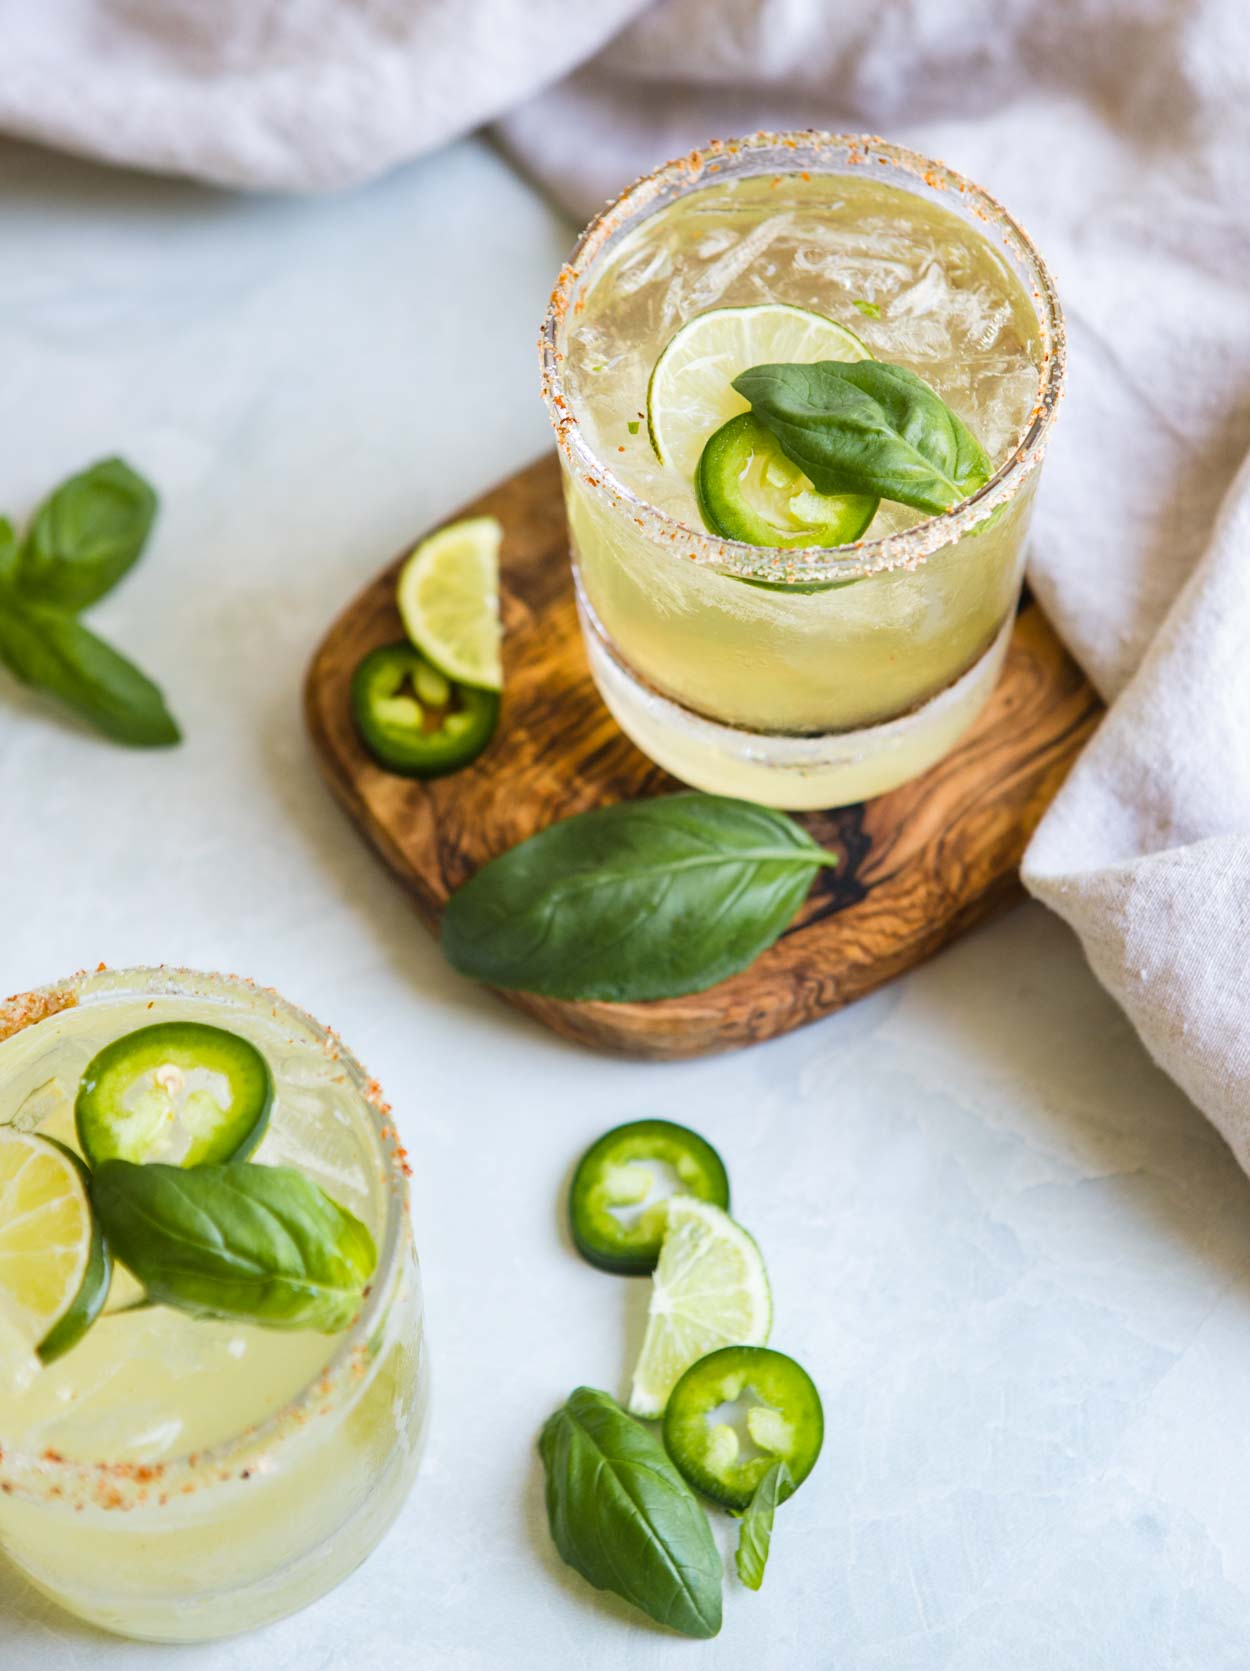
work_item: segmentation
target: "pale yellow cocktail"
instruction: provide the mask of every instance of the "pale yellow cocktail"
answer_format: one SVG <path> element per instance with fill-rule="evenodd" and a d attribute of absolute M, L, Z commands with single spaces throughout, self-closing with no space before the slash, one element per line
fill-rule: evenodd
<path fill-rule="evenodd" d="M 118 1263 L 106 1310 L 67 1353 L 42 1367 L 0 1306 L 0 1548 L 44 1592 L 72 1611 L 123 1635 L 189 1641 L 241 1631 L 303 1606 L 353 1570 L 390 1524 L 416 1471 L 427 1403 L 420 1286 L 408 1216 L 404 1158 L 377 1089 L 333 1035 L 273 994 L 232 978 L 140 969 L 83 976 L 0 1009 L 0 1124 L 77 1147 L 73 1100 L 85 1066 L 104 1045 L 157 1022 L 195 1022 L 223 1028 L 256 1046 L 272 1072 L 274 1099 L 256 1165 L 297 1169 L 366 1226 L 377 1248 L 376 1271 L 354 1322 L 338 1333 L 283 1329 L 189 1315 L 164 1304 L 126 1311 L 141 1290 Z"/>
<path fill-rule="evenodd" d="M 1021 582 L 1024 547 L 1041 453 L 1062 377 L 1062 321 L 1048 276 L 1024 234 L 985 194 L 939 165 L 880 142 L 798 134 L 713 146 L 638 183 L 591 225 L 560 280 L 543 334 L 544 386 L 560 443 L 576 577 L 592 671 L 620 724 L 655 759 L 695 786 L 792 808 L 860 800 L 927 768 L 976 717 L 998 675 Z M 847 352 L 901 365 L 923 377 L 979 439 L 993 477 L 965 502 L 936 517 L 884 499 L 861 537 L 839 548 L 762 547 L 708 533 L 691 479 L 690 458 L 659 460 L 649 435 L 648 379 L 673 333 L 710 309 L 752 309 L 767 302 L 811 310 L 863 343 Z"/>

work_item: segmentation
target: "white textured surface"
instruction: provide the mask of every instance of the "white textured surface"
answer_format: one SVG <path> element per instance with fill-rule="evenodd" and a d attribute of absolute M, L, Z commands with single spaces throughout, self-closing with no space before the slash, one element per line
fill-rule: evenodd
<path fill-rule="evenodd" d="M 22 514 L 55 478 L 101 453 L 121 449 L 161 484 L 166 506 L 149 559 L 95 619 L 162 679 L 189 738 L 178 754 L 143 757 L 100 743 L 0 685 L 0 989 L 12 990 L 89 962 L 176 961 L 252 972 L 338 1026 L 391 1092 L 416 1165 L 414 1192 L 435 1357 L 435 1420 L 428 1466 L 397 1528 L 361 1573 L 306 1614 L 238 1643 L 182 1651 L 136 1648 L 78 1627 L 0 1569 L 0 1662 L 6 1671 L 314 1671 L 345 1666 L 625 1670 L 682 1665 L 842 1671 L 1229 1671 L 1246 1665 L 1250 1611 L 1250 1188 L 1214 1133 L 1153 1066 L 1063 927 L 1036 907 L 1021 909 L 870 1002 L 789 1039 L 733 1058 L 664 1068 L 602 1060 L 560 1043 L 455 979 L 319 785 L 300 726 L 298 681 L 324 624 L 405 538 L 546 445 L 532 354 L 534 325 L 567 233 L 484 147 L 466 146 L 349 199 L 312 204 L 240 201 L 13 150 L 0 151 L 0 361 L 5 367 L 4 508 Z M 773 1565 L 758 1597 L 730 1587 L 722 1638 L 701 1646 L 662 1636 L 562 1572 L 547 1547 L 533 1438 L 543 1417 L 579 1379 L 620 1389 L 645 1289 L 591 1272 L 563 1244 L 558 1204 L 570 1161 L 608 1122 L 656 1111 L 690 1120 L 723 1148 L 742 1218 L 762 1241 L 775 1283 L 778 1343 L 808 1362 L 824 1392 L 830 1433 L 820 1469 L 779 1519 Z"/>

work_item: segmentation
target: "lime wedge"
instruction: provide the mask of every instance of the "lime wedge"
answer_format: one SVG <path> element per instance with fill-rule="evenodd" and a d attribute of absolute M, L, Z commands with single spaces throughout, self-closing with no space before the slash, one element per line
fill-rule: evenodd
<path fill-rule="evenodd" d="M 874 357 L 853 331 L 822 315 L 790 304 L 769 303 L 751 306 L 713 309 L 693 317 L 675 333 L 657 359 L 648 386 L 647 423 L 652 446 L 661 463 L 676 469 L 686 480 L 692 479 L 707 439 L 731 418 L 748 409 L 748 402 L 732 388 L 732 379 L 753 366 L 774 363 L 812 363 L 823 360 L 853 362 Z"/>
<path fill-rule="evenodd" d="M 494 517 L 478 517 L 449 524 L 419 544 L 405 562 L 398 583 L 397 599 L 406 632 L 417 649 L 446 677 L 472 687 L 494 691 L 502 689 L 499 605 L 499 552 L 503 529 Z"/>
<path fill-rule="evenodd" d="M 720 1208 L 692 1197 L 672 1196 L 668 1205 L 668 1226 L 654 1274 L 646 1334 L 634 1374 L 628 1409 L 637 1416 L 657 1417 L 663 1413 L 673 1386 L 691 1365 L 710 1352 L 728 1345 L 762 1345 L 767 1339 L 771 1322 L 771 1297 L 763 1260 L 755 1241 Z"/>
<path fill-rule="evenodd" d="M 108 1292 L 112 1264 L 89 1200 L 86 1171 L 77 1157 L 53 1141 L 5 1127 L 0 1129 L 0 1311 L 9 1330 L 16 1330 L 46 1364 L 65 1352 L 80 1339 L 103 1308 Z"/>

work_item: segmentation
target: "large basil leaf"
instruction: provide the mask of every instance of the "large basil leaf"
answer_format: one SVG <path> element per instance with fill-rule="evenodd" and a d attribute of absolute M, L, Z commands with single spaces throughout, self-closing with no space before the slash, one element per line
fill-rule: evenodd
<path fill-rule="evenodd" d="M 484 865 L 448 902 L 441 935 L 445 954 L 456 969 L 487 983 L 568 999 L 651 1000 L 705 989 L 749 965 L 789 925 L 818 868 L 838 862 L 787 815 L 751 803 L 692 792 L 591 810 L 553 825 Z"/>
<path fill-rule="evenodd" d="M 545 1424 L 539 1446 L 546 1473 L 546 1500 L 551 1534 L 562 1559 L 596 1587 L 616 1593 L 660 1623 L 693 1638 L 711 1638 L 719 1632 L 722 1613 L 722 1564 L 705 1512 L 652 1433 L 603 1392 L 581 1386 Z"/>
<path fill-rule="evenodd" d="M 108 1160 L 94 1170 L 92 1200 L 112 1251 L 145 1287 L 148 1299 L 200 1316 L 232 1318 L 274 1328 L 335 1332 L 347 1326 L 357 1313 L 376 1264 L 376 1248 L 367 1228 L 298 1170 L 239 1162 L 189 1168 Z"/>
<path fill-rule="evenodd" d="M 770 1550 L 775 1509 L 793 1492 L 792 1480 L 784 1460 L 770 1466 L 761 1478 L 742 1517 L 738 1545 L 735 1558 L 738 1575 L 742 1583 L 754 1591 L 761 1587 Z"/>
<path fill-rule="evenodd" d="M 81 610 L 108 592 L 139 557 L 155 516 L 158 498 L 149 484 L 120 459 L 112 457 L 63 482 L 36 511 L 22 545 L 16 579 L 26 600 L 74 611 Z"/>
<path fill-rule="evenodd" d="M 770 364 L 751 368 L 735 378 L 732 386 L 750 402 L 755 416 L 770 429 L 789 459 L 804 472 L 822 494 L 871 494 L 934 514 L 941 513 L 987 483 L 993 469 L 976 438 L 930 386 L 910 370 L 884 362 L 869 360 L 854 363 Z"/>
<path fill-rule="evenodd" d="M 136 746 L 165 746 L 177 743 L 181 735 L 157 687 L 135 666 L 91 632 L 73 615 L 19 601 L 11 593 L 0 594 L 0 659 L 22 682 L 52 693 L 111 738 Z"/>

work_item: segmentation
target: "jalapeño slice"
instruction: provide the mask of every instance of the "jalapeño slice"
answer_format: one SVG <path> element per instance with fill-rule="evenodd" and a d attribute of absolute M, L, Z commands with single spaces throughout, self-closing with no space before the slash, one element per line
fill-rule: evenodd
<path fill-rule="evenodd" d="M 572 1237 L 581 1255 L 598 1268 L 620 1274 L 645 1275 L 655 1270 L 667 1223 L 667 1193 L 681 1193 L 727 1210 L 729 1203 L 729 1185 L 725 1167 L 717 1151 L 698 1134 L 670 1121 L 651 1119 L 624 1124 L 605 1133 L 582 1155 L 570 1187 L 569 1210 Z M 663 1173 L 657 1178 L 657 1167 L 675 1174 L 675 1190 L 655 1195 L 656 1186 L 663 1184 Z"/>
<path fill-rule="evenodd" d="M 764 547 L 836 547 L 860 538 L 876 513 L 878 499 L 863 495 L 828 495 L 818 492 L 801 470 L 788 458 L 771 432 L 752 413 L 741 413 L 714 432 L 703 449 L 694 480 L 699 510 L 708 529 L 716 535 Z"/>
<path fill-rule="evenodd" d="M 446 775 L 468 764 L 485 748 L 496 728 L 500 704 L 499 694 L 447 679 L 408 642 L 382 646 L 366 655 L 352 676 L 351 703 L 356 726 L 366 747 L 380 765 L 398 774 L 422 779 Z"/>
<path fill-rule="evenodd" d="M 167 1022 L 138 1029 L 114 1041 L 95 1056 L 85 1070 L 77 1093 L 75 1115 L 79 1142 L 92 1167 L 111 1159 L 188 1166 L 244 1159 L 257 1147 L 266 1129 L 273 1098 L 273 1080 L 266 1059 L 251 1042 L 227 1030 L 195 1022 Z"/>
<path fill-rule="evenodd" d="M 823 1440 L 823 1412 L 818 1392 L 808 1373 L 790 1357 L 766 1347 L 729 1346 L 712 1352 L 692 1365 L 677 1383 L 669 1398 L 662 1428 L 665 1446 L 676 1467 L 693 1487 L 730 1509 L 745 1510 L 763 1474 L 779 1459 L 786 1463 L 792 1483 L 788 1496 L 803 1483 L 818 1458 Z M 743 1432 L 727 1416 L 724 1406 L 737 1406 Z"/>

